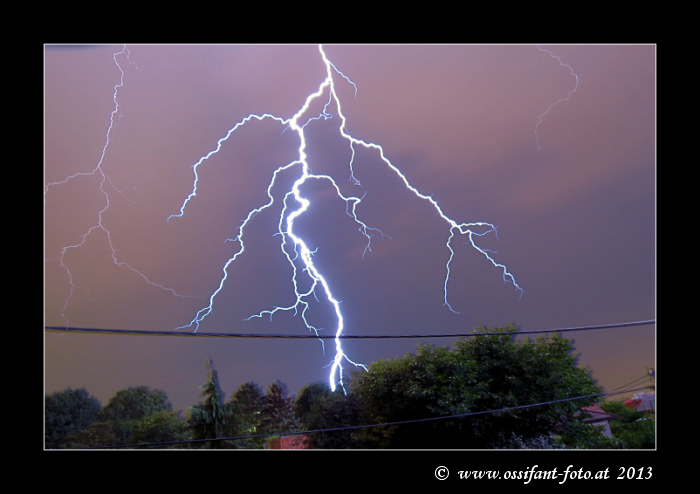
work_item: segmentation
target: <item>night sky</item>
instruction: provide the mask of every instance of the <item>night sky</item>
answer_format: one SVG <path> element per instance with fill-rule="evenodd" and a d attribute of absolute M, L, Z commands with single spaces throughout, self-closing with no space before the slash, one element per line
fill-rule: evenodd
<path fill-rule="evenodd" d="M 332 175 L 344 196 L 364 197 L 356 213 L 368 226 L 382 230 L 363 257 L 367 241 L 328 181 L 308 180 L 302 192 L 313 204 L 295 223 L 295 231 L 315 250 L 314 262 L 341 303 L 346 335 L 466 333 L 479 326 L 501 326 L 513 321 L 524 331 L 655 319 L 655 195 L 656 47 L 652 45 L 416 45 L 325 45 L 327 58 L 357 86 L 334 74 L 349 135 L 382 146 L 386 157 L 420 193 L 431 196 L 448 216 L 458 222 L 489 222 L 499 231 L 474 240 L 513 275 L 523 294 L 463 236 L 455 235 L 447 299 L 458 315 L 443 304 L 449 228 L 430 203 L 415 196 L 373 150 L 357 146 L 352 169 L 362 188 L 350 182 L 350 146 L 338 132 L 341 122 L 334 103 L 326 110 L 335 118 L 311 122 L 305 129 L 311 173 Z M 45 46 L 45 184 L 45 218 L 45 326 L 166 331 L 189 324 L 219 285 L 226 261 L 240 249 L 233 239 L 250 211 L 269 202 L 266 191 L 275 169 L 298 159 L 299 136 L 275 120 L 250 121 L 223 143 L 220 151 L 199 166 L 198 191 L 181 218 L 174 218 L 193 187 L 193 167 L 231 128 L 253 112 L 290 119 L 327 77 L 318 46 L 173 45 L 128 45 L 129 58 L 121 46 Z M 212 356 L 226 399 L 242 384 L 251 380 L 264 388 L 279 378 L 294 396 L 304 384 L 327 380 L 334 344 L 313 339 L 179 338 L 46 332 L 45 337 L 45 393 L 84 387 L 105 405 L 118 389 L 142 385 L 164 390 L 177 411 L 197 402 L 198 386 L 206 382 L 205 358 Z M 309 334 L 300 316 L 291 311 L 245 321 L 252 314 L 295 303 L 290 266 L 282 251 L 277 233 L 282 197 L 299 175 L 297 167 L 280 174 L 271 192 L 278 202 L 254 217 L 244 230 L 245 252 L 228 267 L 228 277 L 199 333 Z M 644 375 L 647 367 L 655 367 L 655 325 L 566 334 L 600 385 L 609 390 Z M 416 340 L 344 340 L 347 357 L 364 364 L 402 355 L 416 348 Z M 319 303 L 311 298 L 308 319 L 327 334 L 334 332 L 335 317 L 319 292 Z M 319 116 L 328 97 L 327 90 L 305 116 Z M 450 339 L 427 339 L 428 343 L 447 345 Z"/>

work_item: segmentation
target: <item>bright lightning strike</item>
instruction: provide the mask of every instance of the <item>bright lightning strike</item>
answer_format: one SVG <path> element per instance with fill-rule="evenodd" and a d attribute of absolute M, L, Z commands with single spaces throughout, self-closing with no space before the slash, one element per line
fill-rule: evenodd
<path fill-rule="evenodd" d="M 71 299 L 77 286 L 73 281 L 73 275 L 69 267 L 65 262 L 66 255 L 70 250 L 81 248 L 91 234 L 101 231 L 106 235 L 113 263 L 118 266 L 127 268 L 139 276 L 149 284 L 169 292 L 178 297 L 190 297 L 185 295 L 180 295 L 174 290 L 152 281 L 141 272 L 127 263 L 118 259 L 112 241 L 112 237 L 110 232 L 103 223 L 103 217 L 110 207 L 110 194 L 107 188 L 107 182 L 117 192 L 121 193 L 112 183 L 102 167 L 110 144 L 110 140 L 115 121 L 115 117 L 120 111 L 118 99 L 119 90 L 124 84 L 124 70 L 118 59 L 122 54 L 130 64 L 136 65 L 130 60 L 130 52 L 126 45 L 121 50 L 113 54 L 113 60 L 120 73 L 119 82 L 114 85 L 112 98 L 114 107 L 110 114 L 109 124 L 105 134 L 105 142 L 95 168 L 89 172 L 78 172 L 69 176 L 64 180 L 47 184 L 45 188 L 45 196 L 53 186 L 54 187 L 64 184 L 79 177 L 92 176 L 100 177 L 99 189 L 104 199 L 104 206 L 97 213 L 96 223 L 89 227 L 80 237 L 78 243 L 63 247 L 57 257 L 51 260 L 58 260 L 61 267 L 67 274 L 70 290 L 60 314 L 68 327 L 69 321 L 66 314 Z"/>
<path fill-rule="evenodd" d="M 228 276 L 228 267 L 245 251 L 244 236 L 245 228 L 258 213 L 272 206 L 275 200 L 271 191 L 280 172 L 294 168 L 299 170 L 297 179 L 282 200 L 283 207 L 279 218 L 278 231 L 281 238 L 281 250 L 292 267 L 293 273 L 291 282 L 296 298 L 294 305 L 265 310 L 248 318 L 272 316 L 279 311 L 291 311 L 300 315 L 307 329 L 318 334 L 319 329 L 310 324 L 305 315 L 309 308 L 308 297 L 321 298 L 333 307 L 336 319 L 335 334 L 335 355 L 330 365 L 329 383 L 334 391 L 339 383 L 343 388 L 343 364 L 348 363 L 354 366 L 367 369 L 364 365 L 352 361 L 343 351 L 340 338 L 345 328 L 339 301 L 335 297 L 327 280 L 314 264 L 313 257 L 314 253 L 294 229 L 295 221 L 309 209 L 310 200 L 302 194 L 301 187 L 309 180 L 327 180 L 335 189 L 338 197 L 346 203 L 346 213 L 352 217 L 367 240 L 366 253 L 370 248 L 371 240 L 374 235 L 385 236 L 380 230 L 370 227 L 356 216 L 356 207 L 364 197 L 344 197 L 334 179 L 326 175 L 316 175 L 311 172 L 307 161 L 305 128 L 313 120 L 339 118 L 339 133 L 347 141 L 351 151 L 351 157 L 349 162 L 350 180 L 356 185 L 361 185 L 354 175 L 353 166 L 356 146 L 376 151 L 383 162 L 400 177 L 406 187 L 419 198 L 429 202 L 435 209 L 439 217 L 449 225 L 449 233 L 445 245 L 449 253 L 444 284 L 444 304 L 453 312 L 457 313 L 448 301 L 448 288 L 451 264 L 455 254 L 451 243 L 456 234 L 466 236 L 470 244 L 497 268 L 501 270 L 504 282 L 511 282 L 522 295 L 522 289 L 507 268 L 493 259 L 489 250 L 480 248 L 474 238 L 496 232 L 496 226 L 486 222 L 460 223 L 447 216 L 433 198 L 423 194 L 410 184 L 405 175 L 385 157 L 383 148 L 379 145 L 352 137 L 346 130 L 346 121 L 336 89 L 334 75 L 339 76 L 354 87 L 357 93 L 357 86 L 328 59 L 321 45 L 319 51 L 326 69 L 326 77 L 315 92 L 309 95 L 297 113 L 288 119 L 266 114 L 261 115 L 251 114 L 235 125 L 218 142 L 216 148 L 193 165 L 194 179 L 192 190 L 183 203 L 179 213 L 170 216 L 167 220 L 183 216 L 189 202 L 196 197 L 199 178 L 199 167 L 220 150 L 224 142 L 239 128 L 252 120 L 273 119 L 297 134 L 299 143 L 297 159 L 275 170 L 267 189 L 268 203 L 251 210 L 239 228 L 237 236 L 229 241 L 238 242 L 239 250 L 224 264 L 222 277 L 217 288 L 210 297 L 208 305 L 200 310 L 190 323 L 175 329 L 194 328 L 194 333 L 198 330 L 201 322 L 213 311 L 215 298 L 222 291 Z M 327 94 L 322 113 L 316 116 L 306 117 L 313 102 Z M 311 286 L 306 290 L 301 290 L 299 281 L 301 276 L 307 276 Z M 335 104 L 336 114 L 332 115 L 326 111 L 331 104 Z"/>

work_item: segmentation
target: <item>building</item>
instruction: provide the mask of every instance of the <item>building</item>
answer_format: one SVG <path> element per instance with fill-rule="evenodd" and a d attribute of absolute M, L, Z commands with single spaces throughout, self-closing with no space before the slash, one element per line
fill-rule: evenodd
<path fill-rule="evenodd" d="M 294 435 L 290 436 L 285 436 L 267 441 L 265 445 L 265 449 L 283 449 L 287 450 L 296 449 L 309 449 L 310 447 L 308 437 L 303 435 Z"/>
<path fill-rule="evenodd" d="M 582 411 L 592 416 L 583 420 L 584 423 L 594 426 L 598 426 L 602 428 L 603 433 L 605 437 L 612 437 L 610 426 L 610 422 L 614 415 L 606 412 L 596 404 L 582 408 Z"/>
<path fill-rule="evenodd" d="M 623 402 L 626 407 L 631 410 L 635 410 L 639 412 L 643 412 L 648 411 L 655 413 L 655 392 L 650 392 L 646 393 L 638 393 L 634 394 L 633 398 L 627 400 Z"/>

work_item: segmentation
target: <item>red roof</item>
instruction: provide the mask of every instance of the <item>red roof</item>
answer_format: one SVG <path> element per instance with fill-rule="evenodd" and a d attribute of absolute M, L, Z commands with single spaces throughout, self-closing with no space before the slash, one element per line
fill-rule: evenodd
<path fill-rule="evenodd" d="M 623 402 L 623 403 L 628 409 L 633 410 L 637 410 L 642 401 L 641 399 L 633 400 L 635 399 L 628 399 Z"/>
<path fill-rule="evenodd" d="M 629 399 L 623 402 L 626 407 L 631 410 L 642 411 L 655 409 L 655 392 L 647 392 L 643 393 L 635 394 L 634 398 Z"/>
<path fill-rule="evenodd" d="M 604 411 L 600 406 L 594 404 L 587 407 L 582 408 L 583 411 L 588 413 L 593 417 L 585 419 L 584 418 L 584 422 L 593 422 L 610 419 L 615 415 L 611 414 Z"/>
<path fill-rule="evenodd" d="M 306 436 L 300 435 L 296 435 L 294 436 L 284 436 L 280 438 L 274 439 L 267 442 L 267 448 L 271 449 L 310 449 L 309 440 Z"/>

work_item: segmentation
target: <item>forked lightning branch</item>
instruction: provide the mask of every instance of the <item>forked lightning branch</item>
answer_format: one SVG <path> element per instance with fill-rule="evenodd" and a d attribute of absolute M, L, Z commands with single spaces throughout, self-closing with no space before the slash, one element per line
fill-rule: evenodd
<path fill-rule="evenodd" d="M 245 236 L 246 229 L 259 213 L 281 200 L 282 207 L 277 226 L 278 233 L 270 241 L 279 242 L 281 249 L 292 269 L 289 285 L 294 294 L 294 304 L 284 307 L 272 307 L 251 315 L 248 319 L 260 317 L 272 317 L 279 311 L 290 311 L 299 316 L 307 330 L 320 334 L 307 318 L 311 298 L 329 305 L 334 316 L 334 353 L 328 377 L 330 386 L 334 391 L 339 384 L 343 388 L 344 365 L 367 369 L 364 365 L 353 361 L 343 350 L 340 337 L 346 330 L 340 304 L 333 292 L 331 283 L 314 262 L 314 246 L 308 244 L 295 226 L 295 222 L 309 210 L 312 199 L 302 192 L 304 184 L 311 180 L 321 180 L 334 189 L 339 200 L 345 201 L 347 213 L 357 225 L 360 233 L 366 237 L 365 253 L 369 252 L 373 236 L 384 236 L 378 225 L 368 225 L 355 213 L 364 196 L 344 196 L 335 179 L 328 175 L 319 175 L 312 173 L 307 160 L 307 140 L 305 130 L 313 122 L 320 120 L 337 122 L 337 131 L 347 144 L 351 156 L 347 164 L 351 181 L 361 188 L 360 177 L 356 177 L 353 166 L 357 149 L 362 148 L 376 154 L 381 164 L 389 168 L 416 197 L 431 204 L 439 218 L 450 228 L 445 240 L 446 258 L 443 297 L 446 308 L 456 313 L 448 297 L 451 264 L 455 256 L 453 245 L 454 238 L 463 237 L 489 263 L 500 272 L 505 283 L 511 283 L 521 295 L 523 291 L 505 265 L 495 260 L 492 252 L 478 245 L 479 238 L 489 234 L 496 235 L 496 226 L 487 222 L 460 222 L 447 216 L 433 198 L 420 192 L 389 159 L 380 145 L 353 137 L 346 129 L 346 122 L 336 84 L 350 84 L 357 95 L 358 87 L 329 60 L 322 46 L 318 46 L 318 51 L 325 69 L 325 77 L 315 91 L 309 94 L 296 113 L 286 118 L 265 113 L 249 115 L 237 123 L 220 139 L 209 153 L 201 157 L 192 167 L 194 177 L 191 191 L 184 199 L 179 212 L 168 217 L 166 221 L 174 221 L 186 214 L 188 205 L 197 198 L 200 174 L 206 173 L 206 162 L 221 150 L 226 141 L 240 128 L 252 121 L 270 120 L 278 123 L 284 131 L 292 131 L 299 142 L 294 161 L 282 164 L 272 173 L 267 190 L 267 202 L 250 211 L 242 221 L 235 237 L 228 240 L 238 244 L 237 252 L 224 263 L 219 284 L 209 298 L 206 306 L 199 310 L 189 322 L 175 329 L 190 329 L 196 333 L 202 322 L 215 310 L 217 297 L 226 286 L 229 266 L 240 258 L 246 249 Z M 101 159 L 91 174 L 101 177 L 100 189 L 105 197 L 105 206 L 99 213 L 98 222 L 83 235 L 80 243 L 64 248 L 59 260 L 69 279 L 72 295 L 74 287 L 69 267 L 64 263 L 65 252 L 70 249 L 79 247 L 93 231 L 103 231 L 110 239 L 110 233 L 100 219 L 109 206 L 109 196 L 106 186 L 108 179 L 101 169 Z M 295 173 L 295 179 L 290 189 L 280 197 L 273 196 L 273 187 L 281 172 Z M 122 51 L 113 55 L 121 74 L 120 82 L 114 88 L 113 99 L 116 107 L 111 115 L 112 122 L 118 107 L 118 90 L 124 83 L 124 73 L 116 58 L 120 54 L 130 54 L 125 46 Z M 171 289 L 155 283 L 123 261 L 117 259 L 116 252 L 112 247 L 112 262 L 136 272 L 147 282 L 180 296 Z M 322 103 L 322 111 L 316 115 L 311 112 L 312 103 Z M 110 124 L 102 154 L 103 158 L 109 142 Z M 61 185 L 73 176 L 64 181 L 47 185 L 46 192 L 52 186 Z M 70 295 L 65 303 L 63 314 L 70 300 Z M 339 284 L 343 280 L 331 280 Z"/>

